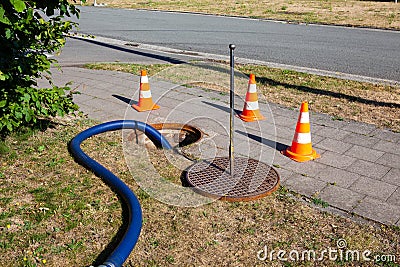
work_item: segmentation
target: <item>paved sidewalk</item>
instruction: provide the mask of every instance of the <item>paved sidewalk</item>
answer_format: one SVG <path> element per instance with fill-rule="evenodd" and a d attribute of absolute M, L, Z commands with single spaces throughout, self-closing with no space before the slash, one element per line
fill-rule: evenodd
<path fill-rule="evenodd" d="M 235 153 L 246 155 L 274 165 L 281 176 L 281 183 L 290 189 L 307 196 L 320 198 L 339 210 L 359 215 L 381 223 L 400 226 L 400 134 L 377 128 L 372 125 L 351 121 L 337 121 L 327 115 L 311 112 L 312 137 L 313 147 L 321 154 L 321 158 L 308 163 L 297 163 L 280 154 L 279 151 L 291 144 L 298 115 L 298 110 L 291 110 L 275 104 L 260 103 L 260 108 L 268 120 L 257 123 L 242 123 L 240 119 L 235 119 Z M 60 85 L 73 80 L 72 88 L 77 87 L 81 94 L 74 97 L 76 102 L 89 117 L 103 121 L 109 121 L 119 119 L 131 119 L 150 122 L 180 122 L 198 126 L 215 145 L 206 147 L 202 151 L 201 157 L 211 157 L 217 155 L 227 155 L 228 147 L 227 137 L 229 121 L 228 103 L 230 95 L 222 95 L 215 91 L 173 86 L 166 82 L 150 80 L 151 90 L 154 100 L 162 107 L 157 111 L 137 113 L 129 104 L 138 100 L 137 90 L 140 78 L 130 74 L 106 71 L 96 71 L 73 67 L 64 67 L 62 74 L 54 73 L 55 83 Z M 243 100 L 237 97 L 235 108 L 241 110 L 243 106 Z"/>

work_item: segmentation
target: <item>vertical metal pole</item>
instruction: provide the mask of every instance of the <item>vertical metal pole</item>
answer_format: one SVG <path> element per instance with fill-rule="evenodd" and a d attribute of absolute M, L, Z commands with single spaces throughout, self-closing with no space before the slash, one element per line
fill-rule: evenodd
<path fill-rule="evenodd" d="M 230 170 L 230 174 L 233 179 L 234 171 L 234 140 L 233 136 L 234 132 L 234 51 L 235 47 L 234 43 L 229 45 L 230 51 L 230 141 L 229 152 Z"/>

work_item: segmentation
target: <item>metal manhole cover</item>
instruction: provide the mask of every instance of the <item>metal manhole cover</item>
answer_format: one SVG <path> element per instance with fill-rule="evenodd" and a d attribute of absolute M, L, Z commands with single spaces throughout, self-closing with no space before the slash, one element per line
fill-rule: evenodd
<path fill-rule="evenodd" d="M 274 168 L 266 164 L 256 160 L 247 158 L 235 158 L 234 174 L 232 178 L 229 172 L 229 157 L 218 157 L 209 161 L 205 160 L 197 163 L 192 166 L 187 170 L 186 177 L 189 186 L 193 187 L 193 189 L 200 194 L 210 197 L 230 201 L 245 201 L 254 200 L 265 196 L 277 190 L 279 186 L 279 175 Z"/>

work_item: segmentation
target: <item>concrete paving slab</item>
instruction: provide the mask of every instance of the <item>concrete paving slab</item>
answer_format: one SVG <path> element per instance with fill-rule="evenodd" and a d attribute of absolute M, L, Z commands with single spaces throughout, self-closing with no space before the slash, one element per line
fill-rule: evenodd
<path fill-rule="evenodd" d="M 294 174 L 295 173 L 290 170 L 288 170 L 281 168 L 276 168 L 275 166 L 275 168 L 277 171 L 280 177 L 280 181 L 282 185 L 287 183 L 286 182 L 286 181 L 291 178 L 292 174 L 293 176 Z"/>
<path fill-rule="evenodd" d="M 374 125 L 364 123 L 360 122 L 352 121 L 348 121 L 346 122 L 345 122 L 342 128 L 343 130 L 351 132 L 369 136 L 375 129 L 376 131 L 376 126 Z"/>
<path fill-rule="evenodd" d="M 397 155 L 389 153 L 385 153 L 384 155 L 379 158 L 376 162 L 381 164 L 387 166 L 394 168 L 400 169 L 400 155 Z"/>
<path fill-rule="evenodd" d="M 316 134 L 329 138 L 337 140 L 341 140 L 346 136 L 350 133 L 349 132 L 341 129 L 329 127 L 327 126 L 316 125 L 314 126 L 319 128 L 315 129 L 315 134 Z"/>
<path fill-rule="evenodd" d="M 383 140 L 379 140 L 372 148 L 378 150 L 386 152 L 395 154 L 400 155 L 400 149 L 398 149 L 399 145 L 399 144 L 392 142 Z"/>
<path fill-rule="evenodd" d="M 360 134 L 354 133 L 350 133 L 350 134 L 343 138 L 342 141 L 345 142 L 349 143 L 366 147 L 371 147 L 378 143 L 379 139 L 375 138 L 376 137 L 371 137 Z"/>
<path fill-rule="evenodd" d="M 400 188 L 398 187 L 394 193 L 388 198 L 387 203 L 392 204 L 398 206 L 400 206 Z"/>
<path fill-rule="evenodd" d="M 351 172 L 352 172 L 372 178 L 376 180 L 380 180 L 381 179 L 389 172 L 390 168 L 386 166 L 366 161 L 362 160 L 358 160 L 353 163 L 346 169 Z"/>
<path fill-rule="evenodd" d="M 277 140 L 289 140 L 289 144 L 290 146 L 293 139 L 295 131 L 295 128 L 291 129 L 284 127 L 280 126 L 276 126 L 276 134 Z"/>
<path fill-rule="evenodd" d="M 341 154 L 345 153 L 348 150 L 354 145 L 337 140 L 329 138 L 324 138 L 322 141 L 318 142 L 315 141 L 315 139 L 313 139 L 314 146 L 315 148 L 319 148 L 333 152 L 335 152 Z M 312 136 L 315 137 L 315 135 Z"/>
<path fill-rule="evenodd" d="M 263 140 L 259 138 L 262 138 L 268 139 L 270 141 L 275 141 L 277 135 L 276 133 L 276 129 L 274 126 L 272 121 L 262 121 L 254 123 L 243 123 L 238 121 L 235 125 L 240 124 L 238 125 L 243 125 L 245 129 L 245 133 L 241 132 L 240 131 L 235 129 L 236 132 L 243 135 L 247 133 L 248 137 L 254 140 L 257 140 L 262 143 L 264 141 Z"/>
<path fill-rule="evenodd" d="M 274 116 L 282 116 L 287 118 L 288 120 L 297 122 L 299 114 L 299 109 L 291 109 L 284 107 L 280 105 L 276 105 L 276 107 L 274 110 Z"/>
<path fill-rule="evenodd" d="M 150 111 L 146 113 L 140 113 L 141 114 L 146 114 L 148 115 L 148 119 L 145 120 L 149 120 L 151 122 L 155 122 L 157 118 L 168 118 L 169 116 L 173 111 L 174 110 L 168 107 L 162 106 L 161 107 L 160 109 Z M 129 108 L 129 112 L 134 113 L 134 112 L 138 113 L 140 112 L 135 111 L 133 108 Z"/>
<path fill-rule="evenodd" d="M 311 141 L 314 147 L 315 147 L 315 145 L 321 142 L 326 139 L 325 137 L 315 134 L 314 134 L 311 132 L 312 141 Z M 322 150 L 327 150 L 325 149 L 324 149 Z"/>
<path fill-rule="evenodd" d="M 114 114 L 107 114 L 102 111 L 103 110 L 93 111 L 93 109 L 90 113 L 92 117 L 93 116 L 97 120 L 101 122 L 113 121 L 114 120 L 119 120 L 121 119 L 120 115 Z"/>
<path fill-rule="evenodd" d="M 85 94 L 76 94 L 72 96 L 74 97 L 73 98 L 76 103 L 80 103 L 80 105 L 84 104 L 88 101 L 93 99 L 95 97 Z"/>
<path fill-rule="evenodd" d="M 400 218 L 400 207 L 390 204 L 386 203 L 383 201 L 371 197 L 367 197 L 352 211 L 355 213 L 365 217 L 379 222 L 385 224 L 393 224 L 397 223 Z"/>
<path fill-rule="evenodd" d="M 319 195 L 320 198 L 325 201 L 332 206 L 349 212 L 353 210 L 365 197 L 364 195 L 342 187 L 329 185 L 329 186 L 325 187 Z"/>
<path fill-rule="evenodd" d="M 172 109 L 177 109 L 181 111 L 186 107 L 187 109 L 187 104 L 185 100 L 184 99 L 180 100 L 173 99 L 168 97 L 161 97 L 163 98 L 156 99 L 155 103 L 156 102 L 160 107 L 166 107 Z"/>
<path fill-rule="evenodd" d="M 400 169 L 394 168 L 392 168 L 382 179 L 382 181 L 395 185 L 400 186 Z"/>
<path fill-rule="evenodd" d="M 330 184 L 333 184 L 340 187 L 344 188 L 348 188 L 354 183 L 362 176 L 342 169 L 335 168 L 330 166 L 326 166 L 326 168 L 322 169 L 318 174 L 317 172 L 316 178 L 317 178 Z"/>
<path fill-rule="evenodd" d="M 393 131 L 384 129 L 376 129 L 370 133 L 371 136 L 387 141 L 389 141 L 395 143 L 400 141 L 400 134 L 398 133 L 394 133 Z"/>
<path fill-rule="evenodd" d="M 369 177 L 364 177 L 362 176 L 352 185 L 348 188 L 356 192 L 373 197 L 380 200 L 385 201 L 395 192 L 398 187 L 394 185 L 384 182 L 368 178 Z"/>
<path fill-rule="evenodd" d="M 312 197 L 316 194 L 320 193 L 326 186 L 326 183 L 317 179 L 311 177 L 305 176 L 303 176 L 299 174 L 293 174 L 290 178 L 285 181 L 284 184 L 285 185 L 290 189 L 307 196 Z"/>
<path fill-rule="evenodd" d="M 326 151 L 320 159 L 317 160 L 322 163 L 333 167 L 340 168 L 344 169 L 349 166 L 356 161 L 356 159 L 352 157 L 329 151 Z"/>
<path fill-rule="evenodd" d="M 315 177 L 317 173 L 326 168 L 326 165 L 320 163 L 316 161 L 310 161 L 302 163 L 297 162 L 293 160 L 283 166 L 286 169 L 288 169 L 293 171 L 299 174 Z"/>
<path fill-rule="evenodd" d="M 297 118 L 296 120 L 289 118 L 285 116 L 277 115 L 275 113 L 274 118 L 275 125 L 291 129 L 293 130 L 293 134 L 297 123 Z"/>
<path fill-rule="evenodd" d="M 282 166 L 286 166 L 286 164 L 287 164 L 292 161 L 292 160 L 285 156 L 280 153 L 276 152 L 278 153 L 275 153 L 275 155 L 274 159 L 273 164 L 275 164 L 282 167 Z"/>
<path fill-rule="evenodd" d="M 345 155 L 364 160 L 374 162 L 384 154 L 384 152 L 375 150 L 373 149 L 362 146 L 357 145 L 353 145 L 350 149 L 345 152 Z"/>
<path fill-rule="evenodd" d="M 333 128 L 339 128 L 343 127 L 343 125 L 344 121 L 340 120 L 338 120 L 329 115 L 325 114 L 314 114 L 312 118 L 312 124 L 316 124 Z"/>

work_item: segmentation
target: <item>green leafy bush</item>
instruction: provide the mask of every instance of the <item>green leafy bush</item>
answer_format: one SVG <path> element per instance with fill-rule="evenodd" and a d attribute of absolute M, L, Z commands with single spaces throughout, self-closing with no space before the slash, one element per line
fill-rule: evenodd
<path fill-rule="evenodd" d="M 54 60 L 46 56 L 58 50 L 65 44 L 65 36 L 76 23 L 63 19 L 66 17 L 79 16 L 79 10 L 66 0 L 3 0 L 0 4 L 0 134 L 11 132 L 23 126 L 33 127 L 42 119 L 51 119 L 57 115 L 62 116 L 78 109 L 72 100 L 71 94 L 66 94 L 68 87 L 57 87 L 50 82 L 51 88 L 36 88 L 38 79 L 45 73 L 50 74 L 50 67 Z"/>

